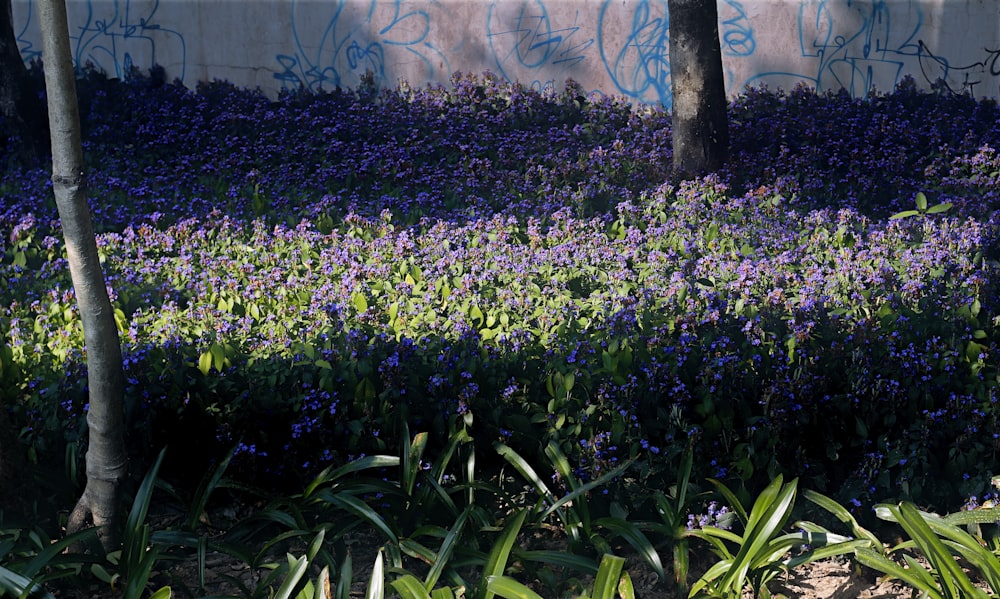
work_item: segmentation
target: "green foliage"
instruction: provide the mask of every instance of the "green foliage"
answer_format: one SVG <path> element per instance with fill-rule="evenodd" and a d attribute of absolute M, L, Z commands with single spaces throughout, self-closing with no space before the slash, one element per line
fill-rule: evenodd
<path fill-rule="evenodd" d="M 987 541 L 964 530 L 961 526 L 988 522 L 995 523 L 1000 514 L 996 508 L 984 508 L 941 516 L 920 510 L 910 502 L 902 502 L 896 505 L 884 504 L 876 506 L 876 513 L 880 519 L 898 523 L 909 539 L 891 548 L 887 556 L 872 549 L 860 548 L 856 551 L 856 559 L 863 564 L 904 582 L 925 596 L 935 599 L 975 598 L 991 596 L 976 585 L 961 565 L 966 564 L 991 589 L 993 596 L 1000 592 L 1000 562 L 996 553 L 987 546 Z M 915 552 L 926 559 L 927 565 L 917 561 L 911 552 Z M 905 568 L 892 558 L 896 555 L 901 555 Z"/>
<path fill-rule="evenodd" d="M 781 573 L 791 568 L 808 562 L 853 552 L 858 546 L 867 546 L 869 542 L 820 531 L 813 525 L 800 523 L 801 533 L 784 533 L 783 529 L 793 510 L 798 480 L 784 483 L 780 474 L 758 495 L 749 513 L 735 494 L 719 482 L 713 481 L 717 489 L 731 506 L 743 529 L 742 535 L 721 527 L 712 525 L 688 531 L 688 535 L 706 542 L 713 553 L 719 558 L 691 587 L 689 597 L 738 599 L 748 585 L 756 597 L 769 597 L 768 583 Z M 784 559 L 791 548 L 807 546 L 799 556 Z"/>

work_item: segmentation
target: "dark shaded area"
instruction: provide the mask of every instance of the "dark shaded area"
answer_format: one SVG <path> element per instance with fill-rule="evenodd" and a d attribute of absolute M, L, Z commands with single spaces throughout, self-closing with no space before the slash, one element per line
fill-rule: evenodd
<path fill-rule="evenodd" d="M 38 93 L 41 88 L 39 77 L 31 77 L 20 55 L 13 29 L 11 0 L 0 0 L 0 145 L 23 146 L 24 154 L 40 162 L 49 152 L 49 135 L 44 102 Z"/>

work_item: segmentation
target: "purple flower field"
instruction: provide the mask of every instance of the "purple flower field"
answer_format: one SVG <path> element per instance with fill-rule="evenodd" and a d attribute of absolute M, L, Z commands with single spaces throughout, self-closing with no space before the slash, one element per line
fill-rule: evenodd
<path fill-rule="evenodd" d="M 809 91 L 748 90 L 731 104 L 732 161 L 726 170 L 692 182 L 672 179 L 669 114 L 583 94 L 575 87 L 538 93 L 488 76 L 456 76 L 449 87 L 286 95 L 276 101 L 217 81 L 192 90 L 144 76 L 124 83 L 89 74 L 79 82 L 92 210 L 125 349 L 130 447 L 144 459 L 170 443 L 176 470 L 207 464 L 237 446 L 233 469 L 256 480 L 286 480 L 362 454 L 397 450 L 405 429 L 443 439 L 463 427 L 483 446 L 499 440 L 530 456 L 556 440 L 585 480 L 636 457 L 639 485 L 672 481 L 681 451 L 694 447 L 696 477 L 737 478 L 755 486 L 781 471 L 852 506 L 902 497 L 950 508 L 989 488 L 1000 447 L 997 354 L 1000 111 L 995 102 L 920 92 L 909 83 L 863 100 Z M 86 398 L 82 340 L 47 171 L 0 154 L 0 398 L 39 457 L 80 442 Z"/>

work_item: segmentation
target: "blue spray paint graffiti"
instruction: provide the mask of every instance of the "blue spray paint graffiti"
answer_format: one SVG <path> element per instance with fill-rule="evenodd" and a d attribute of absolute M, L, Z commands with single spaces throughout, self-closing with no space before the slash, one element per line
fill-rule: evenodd
<path fill-rule="evenodd" d="M 31 40 L 27 37 L 26 33 L 30 24 L 33 7 L 33 3 L 29 2 L 25 8 L 26 12 L 23 25 L 18 31 L 16 20 L 13 24 L 18 32 L 16 36 L 21 56 L 24 62 L 29 63 L 36 59 L 41 59 L 41 51 L 35 49 Z"/>
<path fill-rule="evenodd" d="M 422 65 L 427 81 L 451 77 L 447 56 L 433 44 L 431 16 L 426 10 L 404 10 L 403 0 L 388 2 L 369 1 L 367 13 L 355 9 L 363 3 L 341 0 L 331 3 L 335 7 L 333 13 L 319 22 L 326 25 L 317 35 L 309 35 L 315 31 L 311 26 L 317 23 L 315 12 L 320 5 L 292 0 L 292 35 L 295 46 L 295 53 L 275 55 L 281 69 L 274 77 L 287 89 L 306 88 L 312 90 L 357 87 L 369 72 L 378 88 L 388 83 L 386 65 L 390 61 L 411 62 L 415 59 Z M 299 11 L 300 5 L 308 6 L 308 10 Z M 393 58 L 388 54 L 404 53 Z M 439 2 L 433 1 L 428 5 L 437 6 Z"/>
<path fill-rule="evenodd" d="M 725 4 L 733 12 L 733 16 L 721 14 L 721 22 L 720 33 L 722 50 L 727 56 L 741 57 L 752 56 L 756 50 L 756 41 L 753 28 L 750 24 L 741 2 L 734 0 L 725 0 Z"/>
<path fill-rule="evenodd" d="M 870 2 L 855 2 L 851 0 L 823 0 L 816 2 L 806 0 L 801 4 L 798 15 L 799 43 L 802 56 L 816 61 L 816 71 L 808 73 L 799 73 L 772 71 L 759 73 L 746 81 L 749 86 L 763 80 L 790 82 L 803 81 L 820 90 L 844 88 L 855 96 L 866 96 L 878 82 L 894 86 L 905 74 L 905 64 L 919 54 L 918 37 L 923 24 L 923 13 L 918 3 L 910 1 L 906 3 L 877 0 Z M 894 10 L 898 12 L 900 27 L 894 27 L 892 23 Z"/>
<path fill-rule="evenodd" d="M 176 65 L 173 75 L 181 79 L 185 77 L 186 63 L 186 46 L 183 36 L 177 31 L 163 27 L 154 20 L 160 1 L 135 3 L 148 7 L 148 12 L 135 9 L 131 0 L 115 0 L 108 10 L 106 1 L 98 4 L 105 10 L 100 14 L 95 14 L 95 3 L 88 0 L 85 20 L 78 28 L 71 28 L 71 38 L 75 40 L 74 59 L 78 68 L 89 64 L 109 74 L 124 78 L 132 68 L 134 56 L 149 57 L 149 66 L 167 64 L 159 56 L 169 57 L 170 63 Z"/>
<path fill-rule="evenodd" d="M 607 72 L 618 92 L 636 101 L 653 104 L 658 103 L 668 108 L 673 104 L 670 86 L 669 46 L 667 5 L 665 0 L 641 0 L 631 5 L 631 18 L 627 19 L 625 36 L 609 34 L 605 26 L 608 12 L 611 7 L 619 3 L 615 0 L 605 0 L 601 8 L 598 24 L 598 44 L 602 60 Z"/>
<path fill-rule="evenodd" d="M 594 43 L 594 38 L 585 36 L 581 31 L 579 10 L 575 11 L 572 21 L 569 25 L 557 27 L 552 23 L 544 3 L 539 0 L 533 0 L 514 5 L 508 2 L 495 2 L 490 5 L 487 14 L 487 37 L 489 47 L 500 75 L 510 81 L 518 80 L 522 71 L 544 70 L 550 67 L 566 70 L 585 61 L 587 51 Z M 543 81 L 539 80 L 532 85 L 543 88 Z"/>

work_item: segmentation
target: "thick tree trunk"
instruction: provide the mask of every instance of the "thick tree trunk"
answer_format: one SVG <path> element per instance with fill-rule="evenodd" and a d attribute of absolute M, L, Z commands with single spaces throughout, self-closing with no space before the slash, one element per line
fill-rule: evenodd
<path fill-rule="evenodd" d="M 729 141 L 727 113 L 727 101 L 718 27 L 718 12 L 716 0 L 668 0 L 669 26 L 669 56 L 673 95 L 672 110 L 673 162 L 676 171 L 685 176 L 697 175 L 719 169 L 727 161 Z"/>
<path fill-rule="evenodd" d="M 100 528 L 99 535 L 106 550 L 115 549 L 120 537 L 120 514 L 119 489 L 128 469 L 123 440 L 124 424 L 123 407 L 124 381 L 120 340 L 101 266 L 84 185 L 85 181 L 74 71 L 69 46 L 69 35 L 64 0 L 39 0 L 43 40 L 44 66 L 52 144 L 54 192 L 66 245 L 70 272 L 84 330 L 90 403 L 88 412 L 89 444 L 86 456 L 87 484 L 69 519 L 68 528 L 70 532 L 91 524 Z"/>
<path fill-rule="evenodd" d="M 46 132 L 45 115 L 42 104 L 20 55 L 14 31 L 11 0 L 0 0 L 0 114 L 5 124 L 4 129 L 6 134 L 18 138 L 29 156 L 40 160 L 48 150 L 48 136 Z"/>

